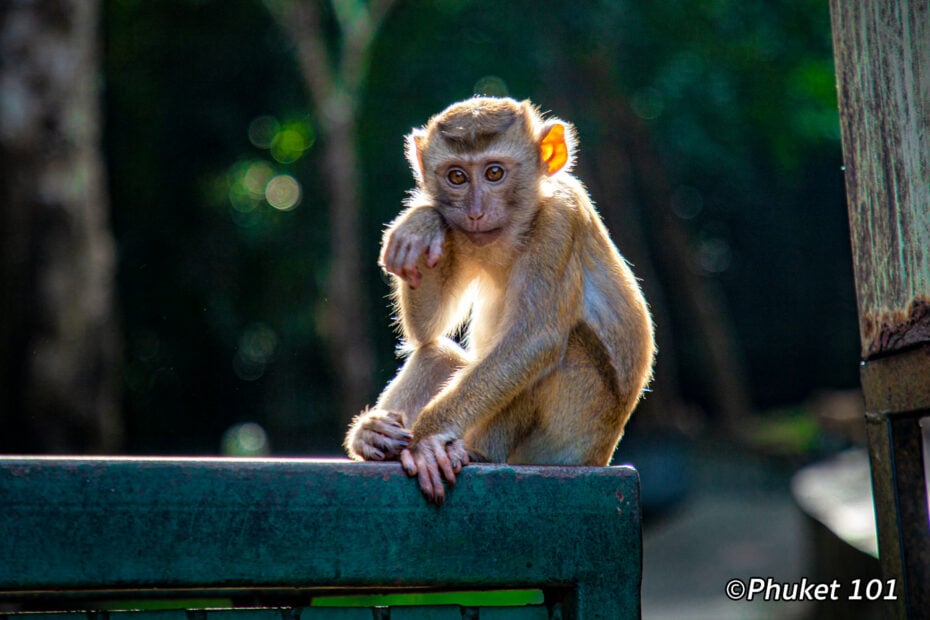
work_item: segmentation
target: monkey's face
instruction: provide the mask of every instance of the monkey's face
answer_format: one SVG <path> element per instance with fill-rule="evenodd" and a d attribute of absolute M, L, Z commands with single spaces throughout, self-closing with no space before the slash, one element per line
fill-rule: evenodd
<path fill-rule="evenodd" d="M 548 131 L 532 104 L 505 98 L 474 98 L 453 105 L 431 119 L 426 128 L 414 130 L 407 138 L 407 156 L 420 190 L 431 198 L 451 228 L 460 232 L 476 246 L 486 246 L 505 236 L 512 240 L 526 230 L 536 213 L 540 184 L 544 176 L 553 174 L 568 161 L 565 126 L 558 123 L 558 131 Z"/>
<path fill-rule="evenodd" d="M 475 245 L 483 246 L 494 242 L 516 223 L 514 217 L 521 201 L 521 191 L 525 181 L 521 176 L 521 164 L 507 154 L 488 151 L 471 155 L 456 155 L 442 159 L 433 170 L 432 184 L 439 208 L 449 225 L 462 233 Z"/>

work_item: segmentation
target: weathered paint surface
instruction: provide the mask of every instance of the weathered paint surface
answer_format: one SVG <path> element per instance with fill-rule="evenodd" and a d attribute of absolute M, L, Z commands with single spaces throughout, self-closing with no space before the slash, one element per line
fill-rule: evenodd
<path fill-rule="evenodd" d="M 864 363 L 861 368 L 861 380 L 866 401 L 866 411 L 876 414 L 890 414 L 922 410 L 930 410 L 930 346 L 921 346 L 893 355 Z"/>
<path fill-rule="evenodd" d="M 901 591 L 891 615 L 896 618 L 925 618 L 930 607 L 930 536 L 920 419 L 930 415 L 930 234 L 930 3 L 925 0 L 864 0 L 852 2 L 830 0 L 849 208 L 863 360 L 862 380 L 865 397 L 880 558 L 885 579 L 895 579 Z"/>
<path fill-rule="evenodd" d="M 924 0 L 866 0 L 851 2 L 831 0 L 831 9 L 849 213 L 855 269 L 863 360 L 930 340 L 930 4 Z"/>
<path fill-rule="evenodd" d="M 427 503 L 397 463 L 383 464 L 312 460 L 8 458 L 0 462 L 0 601 L 31 591 L 145 590 L 248 591 L 260 589 L 390 588 L 500 589 L 510 587 L 564 588 L 563 618 L 638 618 L 642 552 L 638 477 L 632 468 L 467 466 L 441 509 Z"/>

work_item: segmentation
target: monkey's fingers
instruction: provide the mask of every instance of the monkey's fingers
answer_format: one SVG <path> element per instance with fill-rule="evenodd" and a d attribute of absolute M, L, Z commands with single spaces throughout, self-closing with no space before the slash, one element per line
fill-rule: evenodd
<path fill-rule="evenodd" d="M 427 500 L 439 505 L 443 504 L 445 497 L 445 490 L 442 481 L 441 474 L 433 453 L 429 450 L 416 450 L 416 456 L 418 473 L 417 475 L 420 488 Z"/>
<path fill-rule="evenodd" d="M 430 268 L 435 267 L 438 263 L 442 255 L 443 245 L 445 239 L 445 235 L 436 237 L 432 240 L 427 249 L 426 266 Z"/>
<path fill-rule="evenodd" d="M 409 448 L 405 448 L 401 452 L 400 459 L 402 466 L 409 477 L 417 475 L 417 465 Z"/>
<path fill-rule="evenodd" d="M 400 276 L 415 288 L 419 286 L 421 277 L 418 267 L 418 262 L 420 257 L 426 249 L 418 243 L 410 243 L 405 246 L 403 254 L 398 257 L 400 264 Z"/>
<path fill-rule="evenodd" d="M 461 469 L 460 467 L 456 468 L 449 456 L 445 445 L 433 449 L 433 454 L 437 465 L 443 476 L 450 484 L 454 485 L 456 481 L 456 473 Z"/>
<path fill-rule="evenodd" d="M 379 265 L 386 271 L 390 273 L 394 273 L 394 265 L 396 265 L 397 244 L 393 241 L 393 235 L 386 240 L 379 258 Z"/>
<path fill-rule="evenodd" d="M 405 272 L 407 260 L 407 255 L 410 250 L 408 242 L 398 241 L 391 236 L 383 250 L 380 263 L 383 269 L 406 280 Z"/>
<path fill-rule="evenodd" d="M 397 434 L 387 434 L 366 429 L 359 429 L 352 439 L 350 445 L 353 453 L 364 460 L 373 460 L 380 461 L 397 459 L 401 452 L 409 445 L 409 437 L 398 433 L 408 433 L 402 429 L 397 429 Z"/>
<path fill-rule="evenodd" d="M 415 288 L 420 285 L 420 275 L 417 265 L 419 257 L 425 250 L 425 245 L 412 241 L 395 241 L 392 237 L 384 251 L 381 265 L 384 270 L 401 278 Z"/>
<path fill-rule="evenodd" d="M 366 461 L 381 461 L 385 460 L 385 453 L 372 444 L 366 441 L 361 436 L 356 436 L 351 445 L 351 453 L 355 456 Z"/>
<path fill-rule="evenodd" d="M 411 271 L 407 272 L 404 278 L 413 289 L 418 288 L 421 282 L 421 275 L 417 267 L 413 267 Z"/>
<path fill-rule="evenodd" d="M 351 449 L 356 455 L 364 460 L 374 460 L 378 461 L 398 459 L 401 451 L 409 445 L 412 435 L 401 423 L 399 413 L 375 409 L 366 411 L 358 417 L 351 434 L 350 445 Z"/>
<path fill-rule="evenodd" d="M 453 469 L 456 474 L 460 472 L 463 466 L 469 464 L 469 459 L 467 450 L 462 440 L 456 440 L 446 445 L 446 452 L 452 463 Z"/>
<path fill-rule="evenodd" d="M 412 439 L 412 434 L 397 421 L 387 416 L 381 417 L 373 417 L 366 421 L 360 430 L 366 431 L 380 435 L 387 439 L 402 442 L 406 444 Z M 372 439 L 377 443 L 380 438 L 374 436 Z"/>

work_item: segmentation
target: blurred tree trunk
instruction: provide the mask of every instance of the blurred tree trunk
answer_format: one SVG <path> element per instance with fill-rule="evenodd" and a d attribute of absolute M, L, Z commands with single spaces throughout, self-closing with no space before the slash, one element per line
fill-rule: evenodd
<path fill-rule="evenodd" d="M 4 289 L 0 301 L 0 450 L 7 452 L 114 452 L 123 440 L 118 410 L 118 333 L 114 318 L 114 243 L 108 224 L 104 168 L 100 148 L 100 128 L 98 20 L 99 0 L 25 0 L 0 2 L 0 207 L 0 277 Z"/>
<path fill-rule="evenodd" d="M 357 152 L 357 114 L 369 68 L 369 53 L 383 19 L 391 8 L 392 0 L 373 0 L 367 4 L 360 0 L 338 0 L 331 3 L 340 39 L 330 46 L 324 33 L 318 0 L 266 0 L 266 6 L 294 45 L 301 72 L 317 112 L 317 121 L 324 139 L 324 173 L 329 189 L 329 218 L 331 230 L 331 260 L 327 322 L 332 362 L 337 374 L 337 404 L 340 414 L 346 421 L 363 407 L 372 392 L 373 350 L 368 324 L 368 302 L 363 285 L 359 217 L 361 209 L 360 184 L 360 164 Z M 330 49 L 339 50 L 333 59 Z"/>
<path fill-rule="evenodd" d="M 622 129 L 612 119 L 616 102 L 608 100 L 599 101 L 589 107 L 589 113 L 595 115 L 604 131 L 598 153 L 592 164 L 592 187 L 599 198 L 599 208 L 608 227 L 641 283 L 655 323 L 657 344 L 659 352 L 649 393 L 639 407 L 641 415 L 634 417 L 634 424 L 649 428 L 674 428 L 685 431 L 696 431 L 702 421 L 693 409 L 684 403 L 678 371 L 678 363 L 668 299 L 649 251 L 649 235 L 635 197 L 635 184 L 633 165 L 623 147 Z"/>
<path fill-rule="evenodd" d="M 704 348 L 705 355 L 700 366 L 704 371 L 701 380 L 707 387 L 707 392 L 714 409 L 714 417 L 722 423 L 725 433 L 737 434 L 751 411 L 744 362 L 733 332 L 732 324 L 716 283 L 701 275 L 696 268 L 697 262 L 684 226 L 672 209 L 673 187 L 646 131 L 627 105 L 617 115 L 626 136 L 635 176 L 640 186 L 639 194 L 645 201 L 648 223 L 659 263 L 669 279 L 668 295 L 673 302 L 683 308 Z"/>

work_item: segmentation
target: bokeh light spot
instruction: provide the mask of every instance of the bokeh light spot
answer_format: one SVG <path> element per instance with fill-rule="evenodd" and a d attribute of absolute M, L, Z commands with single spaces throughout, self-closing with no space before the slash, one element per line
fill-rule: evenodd
<path fill-rule="evenodd" d="M 732 251 L 730 246 L 724 239 L 718 238 L 704 239 L 698 246 L 698 262 L 701 269 L 704 273 L 711 274 L 720 274 L 726 271 L 730 268 L 732 261 Z"/>
<path fill-rule="evenodd" d="M 255 146 L 262 149 L 270 149 L 275 138 L 280 128 L 280 123 L 273 116 L 267 115 L 256 117 L 249 125 L 248 130 L 248 136 L 251 143 Z"/>
<path fill-rule="evenodd" d="M 270 148 L 272 157 L 280 163 L 287 164 L 298 160 L 306 150 L 312 146 L 315 140 L 315 135 L 312 129 L 306 122 L 291 122 L 282 126 L 273 138 Z"/>
<path fill-rule="evenodd" d="M 634 113 L 641 118 L 645 120 L 653 120 L 659 117 L 664 110 L 664 98 L 661 92 L 654 88 L 643 88 L 636 92 L 632 98 L 631 103 Z"/>
<path fill-rule="evenodd" d="M 478 95 L 498 97 L 505 97 L 509 95 L 509 90 L 504 80 L 498 76 L 488 75 L 478 80 L 474 86 L 474 93 Z"/>
<path fill-rule="evenodd" d="M 267 456 L 270 452 L 270 448 L 267 434 L 261 426 L 255 423 L 249 422 L 232 426 L 223 434 L 221 450 L 225 456 L 246 457 Z"/>
<path fill-rule="evenodd" d="M 265 198 L 273 208 L 283 211 L 289 211 L 294 209 L 299 203 L 301 199 L 301 187 L 298 181 L 294 177 L 285 174 L 276 176 L 270 179 L 267 183 L 264 190 Z"/>
<path fill-rule="evenodd" d="M 275 172 L 271 165 L 266 162 L 259 161 L 252 164 L 247 168 L 243 177 L 242 182 L 252 198 L 256 200 L 261 200 L 264 196 L 266 186 L 273 176 Z"/>
<path fill-rule="evenodd" d="M 244 160 L 238 162 L 230 168 L 228 175 L 228 198 L 233 211 L 240 213 L 250 213 L 256 209 L 264 197 L 264 188 L 268 181 L 274 174 L 274 171 L 268 162 Z"/>
<path fill-rule="evenodd" d="M 248 213 L 253 211 L 259 204 L 251 195 L 242 183 L 236 183 L 230 187 L 228 197 L 233 210 L 240 213 Z"/>
<path fill-rule="evenodd" d="M 240 336 L 238 348 L 233 360 L 233 369 L 237 377 L 245 381 L 255 381 L 263 376 L 267 365 L 274 359 L 278 344 L 278 338 L 274 330 L 264 323 L 255 323 L 246 328 Z"/>
<path fill-rule="evenodd" d="M 240 338 L 239 347 L 240 353 L 249 360 L 265 364 L 273 360 L 278 344 L 278 340 L 277 335 L 274 330 L 264 323 L 256 323 L 249 326 L 243 333 Z"/>
<path fill-rule="evenodd" d="M 671 206 L 674 213 L 679 217 L 686 220 L 694 219 L 703 211 L 704 203 L 702 194 L 696 188 L 685 185 L 681 185 L 675 189 L 671 197 Z"/>

